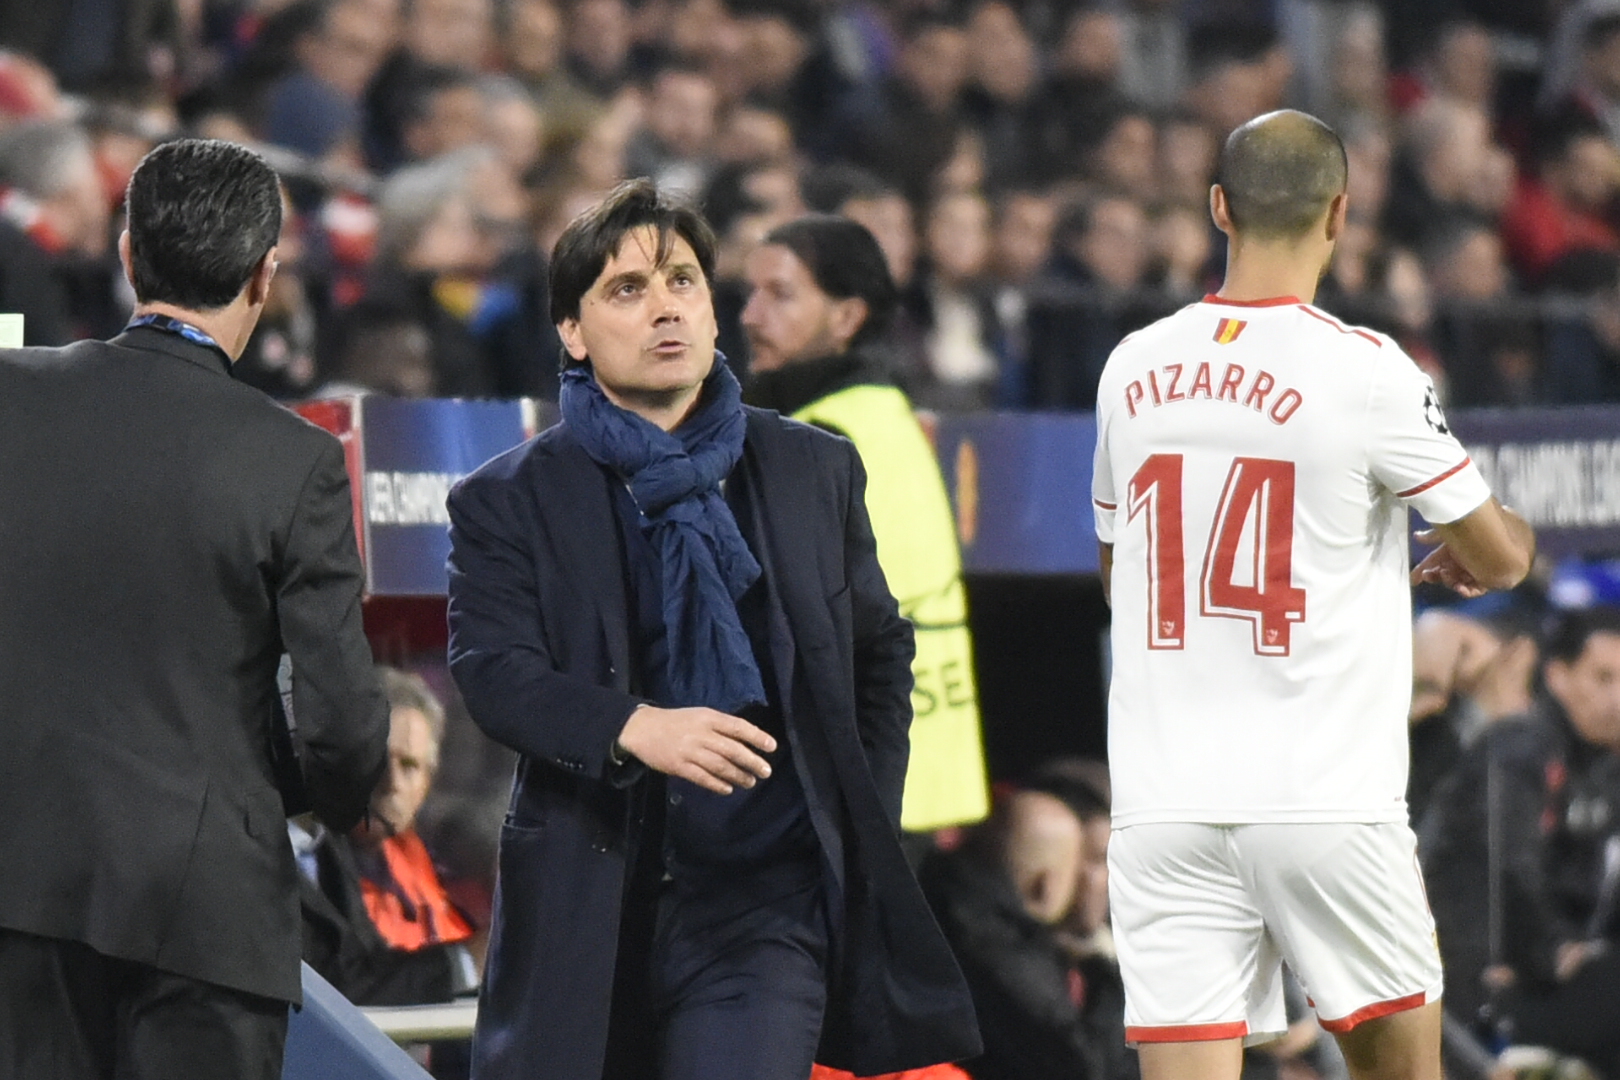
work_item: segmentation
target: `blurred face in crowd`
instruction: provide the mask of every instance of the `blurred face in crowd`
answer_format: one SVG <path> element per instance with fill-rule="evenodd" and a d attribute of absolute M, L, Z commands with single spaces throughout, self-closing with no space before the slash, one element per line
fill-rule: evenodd
<path fill-rule="evenodd" d="M 1347 220 L 1335 245 L 1331 266 L 1334 280 L 1344 292 L 1354 295 L 1361 294 L 1370 287 L 1369 260 L 1377 248 L 1378 238 L 1375 230 L 1363 220 Z"/>
<path fill-rule="evenodd" d="M 404 142 L 414 160 L 426 160 L 483 141 L 486 127 L 487 101 L 478 87 L 469 83 L 452 85 L 442 88 L 431 95 L 423 115 L 407 125 L 404 134 Z"/>
<path fill-rule="evenodd" d="M 485 114 L 485 141 L 494 148 L 514 176 L 525 176 L 539 163 L 545 143 L 544 117 L 533 100 L 522 94 L 497 97 L 487 104 Z"/>
<path fill-rule="evenodd" d="M 1482 27 L 1470 23 L 1451 27 L 1440 40 L 1435 57 L 1435 75 L 1439 90 L 1445 95 L 1466 103 L 1488 108 L 1492 103 L 1495 81 L 1495 63 L 1493 46 L 1489 33 Z"/>
<path fill-rule="evenodd" d="M 1616 32 L 1589 48 L 1584 55 L 1583 69 L 1588 83 L 1611 100 L 1620 99 L 1620 32 Z"/>
<path fill-rule="evenodd" d="M 1083 936 L 1093 935 L 1107 923 L 1109 905 L 1107 851 L 1111 833 L 1111 825 L 1107 815 L 1100 815 L 1087 819 L 1083 824 L 1083 858 L 1073 913 L 1069 921 L 1071 926 Z"/>
<path fill-rule="evenodd" d="M 1471 230 L 1438 259 L 1431 272 L 1436 291 L 1446 298 L 1467 301 L 1482 302 L 1496 299 L 1505 292 L 1509 281 L 1502 242 L 1495 230 L 1482 227 Z"/>
<path fill-rule="evenodd" d="M 717 96 L 715 88 L 708 78 L 700 73 L 680 70 L 667 70 L 657 77 L 652 98 L 647 110 L 647 126 L 655 137 L 676 156 L 691 159 L 705 156 L 714 137 Z"/>
<path fill-rule="evenodd" d="M 711 42 L 724 25 L 732 21 L 721 0 L 684 0 L 671 13 L 668 26 L 668 36 L 671 48 L 675 55 L 690 59 L 702 57 L 709 52 Z"/>
<path fill-rule="evenodd" d="M 1549 660 L 1544 669 L 1548 691 L 1565 711 L 1576 730 L 1586 741 L 1620 751 L 1620 635 L 1601 631 L 1590 636 L 1582 653 L 1572 662 L 1557 659 Z"/>
<path fill-rule="evenodd" d="M 795 26 L 786 19 L 775 15 L 756 14 L 737 20 L 742 34 L 742 59 L 749 91 L 767 93 L 784 89 L 800 70 L 809 52 L 809 44 Z"/>
<path fill-rule="evenodd" d="M 1575 207 L 1600 214 L 1606 212 L 1620 184 L 1620 154 L 1603 136 L 1594 134 L 1575 139 L 1562 156 L 1546 170 L 1545 178 L 1556 193 L 1567 203 Z"/>
<path fill-rule="evenodd" d="M 618 73 L 626 62 L 632 43 L 632 31 L 630 14 L 624 0 L 580 0 L 572 9 L 568 30 L 569 50 L 591 73 L 600 77 L 610 77 Z"/>
<path fill-rule="evenodd" d="M 1149 259 L 1147 220 L 1140 206 L 1129 198 L 1103 198 L 1094 207 L 1090 223 L 1080 242 L 1078 254 L 1082 263 L 1106 286 L 1117 290 L 1126 291 L 1139 287 L 1142 283 Z"/>
<path fill-rule="evenodd" d="M 858 298 L 837 299 L 822 291 L 810 270 L 789 247 L 765 243 L 748 257 L 746 275 L 750 293 L 740 319 L 749 341 L 753 369 L 761 371 L 773 370 L 789 363 L 842 354 L 866 317 L 866 304 Z"/>
<path fill-rule="evenodd" d="M 1348 171 L 1347 189 L 1351 206 L 1369 220 L 1378 220 L 1387 199 L 1392 151 L 1388 137 L 1381 131 L 1369 129 L 1346 144 Z"/>
<path fill-rule="evenodd" d="M 1390 255 L 1385 272 L 1384 289 L 1392 305 L 1397 324 L 1408 331 L 1421 332 L 1428 328 L 1433 312 L 1431 289 L 1427 275 L 1418 257 L 1407 250 L 1397 250 Z"/>
<path fill-rule="evenodd" d="M 922 27 L 905 45 L 901 54 L 900 69 L 902 77 L 928 108 L 937 113 L 944 113 L 953 109 L 968 75 L 968 39 L 965 32 L 955 27 L 935 24 Z"/>
<path fill-rule="evenodd" d="M 466 196 L 457 195 L 445 201 L 426 225 L 416 240 L 405 252 L 401 261 L 407 270 L 438 274 L 467 272 L 479 268 L 484 260 L 484 244 L 470 200 Z"/>
<path fill-rule="evenodd" d="M 1039 74 L 1035 47 L 1013 8 L 999 0 L 993 0 L 975 10 L 969 25 L 971 48 L 971 71 L 973 80 L 994 98 L 1004 102 L 1019 102 L 1029 95 Z"/>
<path fill-rule="evenodd" d="M 993 240 L 993 256 L 998 275 L 1003 281 L 1015 284 L 1027 282 L 1039 274 L 1049 261 L 1057 208 L 1052 199 L 1035 193 L 1019 192 L 1009 196 L 1003 204 Z"/>
<path fill-rule="evenodd" d="M 405 27 L 405 43 L 408 50 L 419 59 L 429 64 L 475 71 L 482 69 L 490 50 L 493 39 L 493 0 L 414 0 Z"/>
<path fill-rule="evenodd" d="M 917 241 L 911 204 L 897 192 L 872 198 L 856 198 L 848 200 L 838 209 L 839 213 L 865 226 L 878 241 L 897 286 L 904 288 L 911 280 L 915 267 Z"/>
<path fill-rule="evenodd" d="M 1025 791 L 1012 794 L 1001 812 L 1007 816 L 1004 858 L 1006 868 L 1029 916 L 1044 925 L 1052 926 L 1063 922 L 1071 913 L 1079 893 L 1085 841 L 1082 823 L 1062 800 L 1043 792 Z"/>
<path fill-rule="evenodd" d="M 1118 119 L 1097 148 L 1096 160 L 1100 179 L 1115 190 L 1142 195 L 1156 187 L 1158 177 L 1156 167 L 1157 134 L 1152 119 L 1140 114 L 1126 114 Z"/>
<path fill-rule="evenodd" d="M 54 230 L 67 246 L 78 253 L 93 256 L 102 254 L 108 249 L 111 213 L 108 200 L 103 190 L 95 160 L 87 148 L 82 154 L 75 154 L 58 191 L 39 200 L 42 211 Z"/>
<path fill-rule="evenodd" d="M 438 762 L 438 747 L 429 718 L 416 708 L 396 708 L 392 710 L 390 720 L 388 768 L 372 801 L 372 812 L 386 823 L 391 833 L 402 833 L 411 828 L 427 796 Z"/>
<path fill-rule="evenodd" d="M 1218 147 L 1213 133 L 1202 123 L 1183 119 L 1168 121 L 1158 133 L 1157 173 L 1160 193 L 1166 200 L 1201 208 L 1206 201 L 1214 173 Z"/>
<path fill-rule="evenodd" d="M 555 71 L 561 59 L 563 44 L 563 24 L 561 14 L 553 0 L 520 0 L 511 9 L 508 32 L 504 43 L 514 74 L 533 79 L 546 77 Z"/>
<path fill-rule="evenodd" d="M 1336 94 L 1341 101 L 1377 115 L 1385 112 L 1386 71 L 1381 20 L 1375 11 L 1365 10 L 1352 15 L 1342 28 L 1333 57 L 1332 82 Z"/>
<path fill-rule="evenodd" d="M 965 286 L 983 274 L 990 255 L 990 209 L 984 198 L 974 193 L 965 192 L 946 196 L 936 201 L 928 217 L 926 241 L 930 260 L 936 275 L 944 284 Z"/>
<path fill-rule="evenodd" d="M 597 118 L 572 153 L 572 162 L 584 187 L 606 192 L 625 174 L 624 156 L 634 123 L 634 116 L 627 111 L 610 110 Z"/>
<path fill-rule="evenodd" d="M 359 99 L 393 45 L 394 29 L 391 21 L 379 20 L 366 4 L 350 1 L 330 8 L 321 30 L 300 42 L 299 57 L 306 69 L 318 79 L 351 99 Z"/>
<path fill-rule="evenodd" d="M 744 163 L 751 162 L 786 162 L 793 156 L 793 140 L 791 128 L 780 113 L 767 109 L 745 105 L 734 107 L 729 113 L 717 138 L 715 149 L 717 157 L 724 162 Z"/>
<path fill-rule="evenodd" d="M 1211 257 L 1212 243 L 1205 215 L 1188 207 L 1174 207 L 1164 212 L 1153 225 L 1152 234 L 1154 253 L 1164 270 L 1165 284 L 1175 291 L 1201 290 L 1203 272 Z"/>
<path fill-rule="evenodd" d="M 558 328 L 568 354 L 576 360 L 589 358 L 600 386 L 609 398 L 622 407 L 634 409 L 639 405 L 664 408 L 695 390 L 712 370 L 717 330 L 711 293 L 690 243 L 676 233 L 666 259 L 657 261 L 658 235 L 650 225 L 629 232 L 581 301 L 579 318 L 564 320 Z"/>
<path fill-rule="evenodd" d="M 1123 30 L 1119 17 L 1113 12 L 1088 8 L 1076 14 L 1067 25 L 1056 62 L 1057 69 L 1064 75 L 1088 78 L 1111 84 L 1118 78 L 1123 58 Z"/>

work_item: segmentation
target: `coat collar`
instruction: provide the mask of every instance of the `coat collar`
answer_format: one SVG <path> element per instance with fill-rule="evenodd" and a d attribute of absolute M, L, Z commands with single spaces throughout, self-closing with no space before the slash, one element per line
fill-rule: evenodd
<path fill-rule="evenodd" d="M 231 363 L 223 351 L 190 341 L 178 335 L 148 327 L 135 327 L 126 330 L 111 340 L 112 344 L 175 357 L 228 377 L 233 377 Z"/>

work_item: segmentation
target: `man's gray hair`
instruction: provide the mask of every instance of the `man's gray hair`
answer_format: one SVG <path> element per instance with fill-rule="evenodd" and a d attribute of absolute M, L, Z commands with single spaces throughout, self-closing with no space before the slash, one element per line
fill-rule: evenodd
<path fill-rule="evenodd" d="M 428 161 L 399 169 L 385 182 L 378 199 L 378 227 L 377 248 L 378 260 L 386 264 L 398 264 L 404 259 L 445 205 L 455 198 L 468 196 L 470 177 L 477 168 L 496 155 L 491 148 L 479 145 L 446 154 Z"/>
<path fill-rule="evenodd" d="M 413 709 L 419 712 L 427 719 L 436 746 L 442 741 L 445 727 L 445 711 L 442 704 L 424 679 L 419 675 L 390 667 L 379 665 L 378 670 L 390 709 Z"/>
<path fill-rule="evenodd" d="M 76 124 L 64 121 L 36 121 L 18 125 L 0 134 L 0 185 L 14 188 L 33 198 L 49 198 L 60 193 L 74 182 L 78 170 L 94 167 L 93 147 L 88 134 Z"/>

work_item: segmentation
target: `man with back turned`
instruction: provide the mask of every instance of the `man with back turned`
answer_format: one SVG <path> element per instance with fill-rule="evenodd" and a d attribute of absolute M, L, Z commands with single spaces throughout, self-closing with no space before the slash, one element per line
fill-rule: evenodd
<path fill-rule="evenodd" d="M 1411 653 L 1409 575 L 1473 594 L 1514 585 L 1528 573 L 1535 545 L 1528 525 L 1498 502 L 1446 424 L 1431 383 L 1390 338 L 1341 323 L 1310 304 L 1346 219 L 1346 154 L 1336 133 L 1313 117 L 1287 110 L 1250 120 L 1227 139 L 1211 201 L 1213 220 L 1231 239 L 1222 289 L 1124 340 L 1109 359 L 1098 388 L 1098 436 L 1093 484 L 1103 583 L 1114 604 L 1109 729 L 1113 832 L 1108 849 L 1110 908 L 1126 993 L 1126 1037 L 1138 1046 L 1144 1080 L 1238 1080 L 1244 1043 L 1286 1029 L 1280 968 L 1285 960 L 1306 986 L 1323 1027 L 1337 1035 L 1354 1080 L 1439 1080 L 1441 968 L 1405 808 Z M 1435 550 L 1412 572 L 1408 570 L 1407 507 L 1434 523 Z"/>
<path fill-rule="evenodd" d="M 221 142 L 181 141 L 154 149 L 132 176 L 120 253 L 138 301 L 130 326 L 117 338 L 54 349 L 0 350 L 0 722 L 0 1075 L 271 1080 L 280 1076 L 289 1002 L 300 1000 L 297 878 L 279 786 L 301 797 L 336 830 L 359 820 L 385 762 L 388 719 L 360 619 L 361 574 L 342 450 L 337 441 L 230 377 L 263 308 L 274 271 L 282 211 L 277 177 L 257 155 Z M 283 652 L 291 656 L 302 782 L 275 766 L 277 671 Z"/>

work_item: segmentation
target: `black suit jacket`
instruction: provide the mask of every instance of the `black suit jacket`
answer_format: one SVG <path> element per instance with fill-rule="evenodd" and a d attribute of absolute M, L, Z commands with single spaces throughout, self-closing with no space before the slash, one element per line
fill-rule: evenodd
<path fill-rule="evenodd" d="M 641 852 L 659 842 L 652 823 L 663 780 L 635 763 L 614 769 L 609 748 L 640 699 L 631 692 L 632 638 L 621 534 L 612 503 L 614 480 L 561 425 L 484 466 L 451 491 L 450 665 L 473 718 L 490 736 L 522 753 L 501 841 L 500 878 L 475 1040 L 475 1071 L 482 1080 L 600 1080 L 608 1035 L 614 974 L 637 889 L 629 878 Z M 839 965 L 832 974 L 821 1061 L 868 1076 L 972 1055 L 979 1044 L 966 986 L 901 854 L 897 827 L 907 758 L 913 640 L 882 577 L 864 504 L 864 471 L 849 441 L 764 411 L 749 408 L 744 456 L 727 483 L 747 485 L 752 514 L 739 523 L 780 606 L 769 639 L 784 705 L 784 724 L 827 864 L 832 905 L 843 912 Z M 644 1026 L 650 1018 L 612 1017 L 613 1022 Z"/>
<path fill-rule="evenodd" d="M 280 655 L 291 654 L 306 788 L 314 809 L 340 830 L 359 818 L 385 761 L 388 717 L 360 620 L 361 574 L 342 452 L 337 440 L 230 378 L 224 355 L 171 334 L 139 328 L 114 339 L 48 350 L 0 351 L 0 794 L 0 927 L 86 943 L 102 953 L 260 995 L 299 1000 L 298 881 L 268 751 Z"/>

